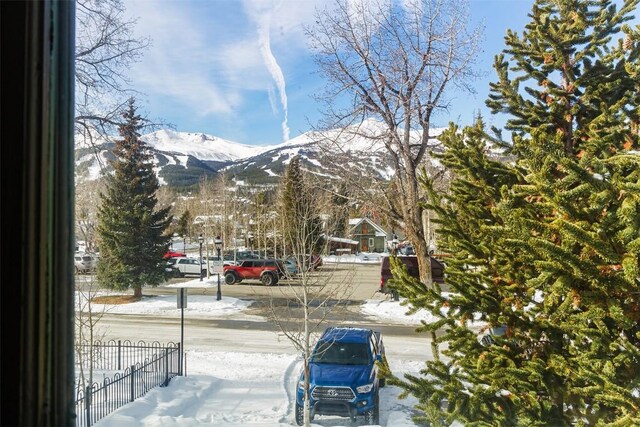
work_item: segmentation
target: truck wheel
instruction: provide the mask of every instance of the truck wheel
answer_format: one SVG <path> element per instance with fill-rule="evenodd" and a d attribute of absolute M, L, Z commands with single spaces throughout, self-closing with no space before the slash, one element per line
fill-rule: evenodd
<path fill-rule="evenodd" d="M 297 401 L 296 400 L 295 409 L 295 418 L 296 424 L 301 427 L 304 423 L 304 408 L 297 403 Z"/>
<path fill-rule="evenodd" d="M 379 395 L 377 391 L 374 400 L 374 405 L 372 408 L 365 412 L 364 416 L 365 420 L 365 424 L 371 425 L 375 425 L 379 424 Z"/>
<path fill-rule="evenodd" d="M 262 283 L 266 286 L 270 286 L 276 284 L 277 281 L 276 280 L 274 275 L 270 273 L 266 273 L 262 275 L 261 278 Z"/>
<path fill-rule="evenodd" d="M 229 272 L 225 274 L 225 284 L 229 285 L 233 285 L 237 281 L 237 277 L 233 272 Z"/>

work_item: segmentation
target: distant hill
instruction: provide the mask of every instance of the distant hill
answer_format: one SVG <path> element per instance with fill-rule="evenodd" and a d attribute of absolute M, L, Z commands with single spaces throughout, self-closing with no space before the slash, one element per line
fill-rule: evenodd
<path fill-rule="evenodd" d="M 356 128 L 337 129 L 324 132 L 308 132 L 279 145 L 271 146 L 254 146 L 241 144 L 201 133 L 192 133 L 161 130 L 140 136 L 148 145 L 153 156 L 156 171 L 161 184 L 180 189 L 198 184 L 202 176 L 215 177 L 221 170 L 237 179 L 257 184 L 275 183 L 279 180 L 291 158 L 296 155 L 300 156 L 303 169 L 318 176 L 331 180 L 340 178 L 342 171 L 356 172 L 365 178 L 388 180 L 395 172 L 389 165 L 389 154 L 384 145 L 384 129 L 377 122 L 367 121 Z M 89 148 L 76 138 L 75 160 L 76 164 L 76 179 L 79 183 L 97 179 L 106 172 L 110 172 L 109 161 L 112 157 L 113 142 L 103 141 Z M 432 149 L 437 151 L 441 148 L 435 138 Z M 432 133 L 436 136 L 442 131 L 436 128 Z"/>

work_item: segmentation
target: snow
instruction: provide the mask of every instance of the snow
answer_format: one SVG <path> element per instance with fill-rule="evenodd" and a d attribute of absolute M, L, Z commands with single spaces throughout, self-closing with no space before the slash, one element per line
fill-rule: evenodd
<path fill-rule="evenodd" d="M 323 166 L 318 160 L 305 157 L 306 160 L 311 163 L 315 165 L 316 166 L 321 167 Z"/>
<path fill-rule="evenodd" d="M 186 376 L 174 378 L 167 387 L 154 388 L 144 396 L 120 408 L 96 423 L 96 427 L 138 426 L 143 427 L 162 426 L 183 427 L 207 425 L 226 426 L 295 426 L 293 413 L 295 387 L 301 367 L 301 358 L 293 348 L 285 353 L 243 351 L 243 347 L 239 342 L 236 351 L 215 351 L 190 345 L 186 353 Z M 165 287 L 189 287 L 186 315 L 206 316 L 210 318 L 225 318 L 242 315 L 251 302 L 225 296 L 220 302 L 209 296 L 198 295 L 198 289 L 217 287 L 217 276 L 202 280 L 196 279 Z M 380 390 L 380 426 L 415 426 L 411 419 L 416 398 L 399 399 L 400 388 L 388 386 Z M 154 296 L 129 304 L 103 306 L 93 304 L 93 311 L 102 308 L 109 313 L 122 313 L 155 316 L 180 316 L 176 296 Z M 392 301 L 367 301 L 362 307 L 363 314 L 387 323 L 394 322 L 416 324 L 416 320 L 427 319 L 424 313 L 417 313 L 405 320 L 406 307 Z M 394 374 L 401 376 L 405 373 L 418 374 L 425 360 L 389 357 L 390 366 Z M 317 416 L 312 423 L 313 426 L 352 426 L 348 417 Z M 393 347 L 388 339 L 387 352 Z M 359 418 L 356 425 L 363 425 Z"/>
<path fill-rule="evenodd" d="M 347 263 L 345 264 L 353 263 L 376 264 L 380 264 L 382 257 L 390 255 L 387 253 L 366 253 L 362 252 L 357 254 L 347 254 L 337 255 L 323 256 L 322 258 L 324 263 Z"/>
<path fill-rule="evenodd" d="M 170 130 L 165 129 L 141 136 L 140 139 L 157 150 L 165 152 L 174 152 L 192 156 L 202 160 L 229 161 L 233 161 L 254 156 L 271 149 L 273 147 L 265 146 L 256 146 L 241 144 L 237 143 L 213 136 L 201 133 L 178 132 Z"/>
<path fill-rule="evenodd" d="M 204 425 L 227 426 L 235 425 L 270 426 L 288 426 L 295 425 L 290 404 L 297 377 L 301 367 L 301 361 L 294 355 L 270 354 L 266 353 L 254 354 L 239 352 L 227 353 L 194 351 L 187 355 L 188 370 L 187 376 L 174 378 L 168 387 L 154 389 L 144 396 L 118 410 L 96 423 L 95 427 L 146 426 L 199 426 Z M 410 405 L 416 404 L 414 398 L 398 400 L 400 389 L 393 387 L 386 387 L 381 390 L 381 425 L 404 427 L 416 425 L 410 419 Z M 323 416 L 314 418 L 311 426 L 351 426 L 348 418 Z M 412 364 L 407 367 L 413 372 L 417 372 L 422 364 Z M 392 364 L 391 369 L 400 369 Z"/>
<path fill-rule="evenodd" d="M 411 315 L 405 315 L 409 307 L 403 306 L 399 302 L 387 300 L 367 300 L 361 308 L 361 312 L 371 318 L 376 319 L 384 320 L 388 323 L 396 323 L 412 325 L 419 325 L 421 321 L 432 322 L 439 320 L 429 312 L 425 310 L 420 310 Z"/>
<path fill-rule="evenodd" d="M 188 159 L 189 157 L 185 155 L 179 156 L 181 155 L 176 156 L 176 157 L 178 160 L 180 165 L 182 165 L 186 168 L 184 169 L 188 168 L 187 163 L 188 163 Z"/>

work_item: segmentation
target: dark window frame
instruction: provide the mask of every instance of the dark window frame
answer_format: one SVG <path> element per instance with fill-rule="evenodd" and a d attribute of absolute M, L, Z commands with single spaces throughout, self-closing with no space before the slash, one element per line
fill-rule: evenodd
<path fill-rule="evenodd" d="M 75 2 L 60 0 L 1 2 L 2 106 L 2 180 L 3 204 L 12 208 L 2 210 L 3 246 L 6 264 L 13 268 L 3 270 L 3 281 L 11 286 L 2 286 L 2 391 L 3 401 L 0 425 L 39 426 L 75 426 L 74 364 L 73 305 L 74 279 L 73 162 Z"/>

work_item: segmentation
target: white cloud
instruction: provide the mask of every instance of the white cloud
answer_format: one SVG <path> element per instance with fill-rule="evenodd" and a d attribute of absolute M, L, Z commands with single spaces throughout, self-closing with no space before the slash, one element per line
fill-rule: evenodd
<path fill-rule="evenodd" d="M 193 112 L 191 117 L 220 116 L 229 117 L 228 126 L 236 126 L 246 115 L 245 108 L 259 109 L 268 94 L 273 114 L 281 119 L 282 139 L 289 139 L 287 81 L 284 66 L 291 67 L 306 55 L 306 43 L 301 24 L 311 22 L 316 5 L 324 3 L 320 0 L 286 0 L 278 1 L 248 0 L 244 2 L 228 1 L 211 2 L 160 0 L 125 0 L 126 16 L 139 18 L 134 30 L 137 37 L 150 37 L 153 45 L 143 53 L 142 60 L 131 67 L 129 74 L 134 88 L 164 103 L 165 109 L 182 109 L 181 114 Z M 275 83 L 276 93 L 268 93 L 274 89 Z"/>
<path fill-rule="evenodd" d="M 191 16 L 189 9 L 176 2 L 150 2 L 135 1 L 127 4 L 128 14 L 140 17 L 136 29 L 137 34 L 151 37 L 153 45 L 144 54 L 143 60 L 132 68 L 131 76 L 138 89 L 144 92 L 170 97 L 202 115 L 215 113 L 228 115 L 242 100 L 237 90 L 226 90 L 210 71 L 220 68 L 206 38 L 206 33 Z"/>
<path fill-rule="evenodd" d="M 285 77 L 279 64 L 271 49 L 271 31 L 272 17 L 276 8 L 276 4 L 273 1 L 269 2 L 251 0 L 245 2 L 245 10 L 256 26 L 259 48 L 263 58 L 265 66 L 269 71 L 276 85 L 283 110 L 284 117 L 282 123 L 283 141 L 289 140 L 288 114 L 288 102 L 287 98 Z"/>

